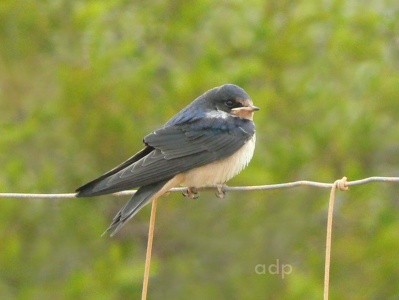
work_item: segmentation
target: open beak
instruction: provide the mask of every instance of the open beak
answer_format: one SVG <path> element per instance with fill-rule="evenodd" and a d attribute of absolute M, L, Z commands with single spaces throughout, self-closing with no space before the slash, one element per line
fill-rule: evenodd
<path fill-rule="evenodd" d="M 260 108 L 256 106 L 252 105 L 248 105 L 250 106 L 246 106 L 234 108 L 233 107 L 232 111 L 237 111 L 235 112 L 243 111 L 247 111 L 251 112 L 260 110 Z"/>

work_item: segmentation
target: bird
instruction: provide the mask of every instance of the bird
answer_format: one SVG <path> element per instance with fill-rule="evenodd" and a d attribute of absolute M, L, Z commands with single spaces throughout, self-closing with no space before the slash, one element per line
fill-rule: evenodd
<path fill-rule="evenodd" d="M 114 168 L 97 178 L 78 188 L 76 197 L 88 197 L 104 195 L 134 188 L 139 188 L 129 201 L 121 208 L 104 234 L 112 230 L 111 237 L 115 235 L 134 215 L 148 203 L 166 193 L 172 188 L 178 186 L 186 186 L 188 191 L 182 195 L 194 199 L 198 197 L 198 188 L 207 186 L 212 187 L 217 187 L 217 197 L 224 197 L 223 189 L 226 182 L 239 173 L 248 165 L 253 156 L 256 139 L 256 128 L 253 120 L 254 112 L 260 110 L 253 103 L 249 95 L 239 86 L 232 84 L 226 84 L 210 89 L 200 96 L 174 116 L 163 126 L 143 138 L 144 148 L 133 156 Z"/>

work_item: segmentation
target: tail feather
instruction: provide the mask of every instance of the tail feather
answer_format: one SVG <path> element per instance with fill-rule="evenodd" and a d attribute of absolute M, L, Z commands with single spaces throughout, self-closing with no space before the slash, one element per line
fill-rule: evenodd
<path fill-rule="evenodd" d="M 169 179 L 141 187 L 116 215 L 108 229 L 103 233 L 103 235 L 109 231 L 114 230 L 110 236 L 113 237 L 125 224 L 127 222 L 142 208 L 152 200 L 154 195 L 163 188 Z"/>

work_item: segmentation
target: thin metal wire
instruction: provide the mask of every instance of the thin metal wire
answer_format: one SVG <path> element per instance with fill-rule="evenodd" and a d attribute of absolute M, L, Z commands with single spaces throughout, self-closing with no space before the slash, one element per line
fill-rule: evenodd
<path fill-rule="evenodd" d="M 153 199 L 152 204 L 149 229 L 148 238 L 146 256 L 143 282 L 142 293 L 142 300 L 146 300 L 147 298 L 148 285 L 150 272 L 151 259 L 152 255 L 152 249 L 153 241 L 155 226 L 156 213 L 157 203 L 157 199 Z"/>
<path fill-rule="evenodd" d="M 225 191 L 256 191 L 291 188 L 302 186 L 310 186 L 320 188 L 324 188 L 331 189 L 335 183 L 327 183 L 311 181 L 301 180 L 303 181 L 298 181 L 286 183 L 265 185 L 255 186 L 245 186 L 229 187 L 227 186 L 222 189 Z M 0 193 L 0 198 L 17 198 L 40 199 L 56 199 L 75 198 L 77 194 L 73 193 L 53 194 L 45 194 L 23 193 Z M 347 182 L 346 185 L 348 187 L 366 184 L 373 182 L 399 182 L 399 177 L 382 177 L 376 176 L 363 179 Z M 118 197 L 119 196 L 132 195 L 136 193 L 136 190 L 130 190 L 126 191 L 111 194 Z M 169 191 L 172 192 L 186 192 L 186 188 L 174 188 Z M 216 189 L 213 187 L 207 187 L 203 188 L 199 188 L 198 191 L 212 190 Z"/>
<path fill-rule="evenodd" d="M 344 190 L 348 190 L 347 183 L 347 179 L 348 178 L 344 177 L 340 180 L 335 181 L 331 189 L 329 201 L 328 214 L 327 226 L 326 239 L 325 262 L 324 286 L 324 300 L 328 300 L 329 296 L 329 287 L 330 267 L 331 255 L 332 233 L 333 216 L 334 210 L 334 206 L 336 189 Z"/>

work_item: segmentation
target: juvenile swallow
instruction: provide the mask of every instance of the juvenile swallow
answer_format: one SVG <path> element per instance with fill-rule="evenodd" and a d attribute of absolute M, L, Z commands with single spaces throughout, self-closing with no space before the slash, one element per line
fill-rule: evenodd
<path fill-rule="evenodd" d="M 174 187 L 179 186 L 189 187 L 185 196 L 193 198 L 197 196 L 197 188 L 204 186 L 216 186 L 221 196 L 223 195 L 223 184 L 244 169 L 249 163 L 253 156 L 256 138 L 253 119 L 254 111 L 260 110 L 253 103 L 248 94 L 241 88 L 232 84 L 226 84 L 207 91 L 173 117 L 162 127 L 144 137 L 145 148 L 118 166 L 96 179 L 76 189 L 77 197 L 88 197 L 108 194 L 139 187 L 138 191 L 134 195 L 122 208 L 116 215 L 106 232 L 114 230 L 111 236 L 115 235 L 137 212 L 152 200 L 164 194 Z"/>

